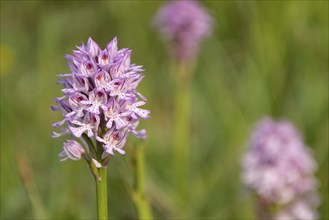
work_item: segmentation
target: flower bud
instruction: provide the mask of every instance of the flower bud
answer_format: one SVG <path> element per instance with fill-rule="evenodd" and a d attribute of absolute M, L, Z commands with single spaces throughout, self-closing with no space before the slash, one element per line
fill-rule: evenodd
<path fill-rule="evenodd" d="M 60 160 L 63 161 L 68 159 L 75 160 L 80 160 L 82 156 L 85 152 L 84 148 L 76 141 L 72 140 L 69 140 L 63 143 L 63 151 L 59 153 Z"/>

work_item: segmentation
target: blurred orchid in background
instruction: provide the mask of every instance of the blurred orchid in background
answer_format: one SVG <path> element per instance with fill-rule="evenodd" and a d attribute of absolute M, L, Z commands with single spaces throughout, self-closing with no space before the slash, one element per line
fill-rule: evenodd
<path fill-rule="evenodd" d="M 265 118 L 256 127 L 253 133 L 246 153 L 243 160 L 243 181 L 252 191 L 256 193 L 258 202 L 262 207 L 258 207 L 262 213 L 261 219 L 299 219 L 303 220 L 316 219 L 317 215 L 316 208 L 320 202 L 316 192 L 317 182 L 314 176 L 316 165 L 309 150 L 304 144 L 300 135 L 291 123 L 283 120 L 279 121 L 275 121 L 269 118 Z M 273 206 L 277 206 L 277 210 L 273 211 Z"/>
<path fill-rule="evenodd" d="M 188 1 L 180 0 L 174 0 L 176 1 L 171 1 L 162 6 L 157 13 L 154 23 L 155 26 L 159 31 L 164 40 L 169 42 L 171 52 L 174 57 L 180 60 L 189 60 L 193 58 L 197 53 L 199 45 L 202 39 L 207 37 L 211 35 L 212 29 L 213 21 L 208 13 L 197 1 L 193 0 Z"/>

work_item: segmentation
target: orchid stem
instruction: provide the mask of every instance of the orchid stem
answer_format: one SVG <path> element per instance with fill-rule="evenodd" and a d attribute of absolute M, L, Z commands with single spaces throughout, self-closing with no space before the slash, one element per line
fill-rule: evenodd
<path fill-rule="evenodd" d="M 97 210 L 98 220 L 106 220 L 108 219 L 107 202 L 107 168 L 102 167 L 98 169 L 98 174 L 99 172 L 100 179 L 95 179 L 96 183 L 97 201 Z"/>

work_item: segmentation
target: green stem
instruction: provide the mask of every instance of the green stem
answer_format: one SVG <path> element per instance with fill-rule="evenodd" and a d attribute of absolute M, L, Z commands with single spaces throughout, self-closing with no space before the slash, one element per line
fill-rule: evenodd
<path fill-rule="evenodd" d="M 152 220 L 153 218 L 150 210 L 148 201 L 144 198 L 143 197 L 139 197 L 137 196 L 135 200 L 135 204 L 137 208 L 138 212 L 139 219 L 146 220 Z"/>
<path fill-rule="evenodd" d="M 96 181 L 97 201 L 97 208 L 98 220 L 106 220 L 108 219 L 107 202 L 107 168 L 101 167 L 103 168 L 99 168 L 98 171 L 100 178 L 101 179 L 97 180 Z"/>
<path fill-rule="evenodd" d="M 190 97 L 191 77 L 190 70 L 186 64 L 182 63 L 177 66 L 175 90 L 174 123 L 174 182 L 177 194 L 182 200 L 182 204 L 186 204 L 187 193 L 188 191 L 187 187 L 188 167 L 190 131 Z"/>
<path fill-rule="evenodd" d="M 136 149 L 135 159 L 134 163 L 135 167 L 135 179 L 136 183 L 135 187 L 135 191 L 133 195 L 133 199 L 135 203 L 136 207 L 138 211 L 139 219 L 147 219 L 151 220 L 153 219 L 149 204 L 149 203 L 145 194 L 144 179 L 145 181 L 145 167 L 144 152 L 144 148 L 145 147 L 141 146 L 140 147 Z"/>

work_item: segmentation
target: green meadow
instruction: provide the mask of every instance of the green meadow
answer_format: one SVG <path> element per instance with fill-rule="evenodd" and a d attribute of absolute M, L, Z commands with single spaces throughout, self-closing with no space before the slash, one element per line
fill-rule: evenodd
<path fill-rule="evenodd" d="M 119 47 L 133 49 L 132 62 L 144 66 L 146 76 L 139 86 L 139 91 L 148 99 L 145 108 L 151 110 L 151 118 L 140 123 L 139 127 L 147 130 L 148 139 L 144 140 L 128 137 L 125 155 L 116 154 L 110 162 L 108 172 L 109 219 L 137 219 L 138 215 L 128 189 L 134 184 L 133 175 L 134 171 L 132 153 L 135 148 L 145 147 L 145 188 L 155 219 L 174 219 L 176 213 L 180 211 L 189 219 L 240 220 L 255 220 L 252 197 L 241 181 L 241 159 L 249 141 L 250 134 L 255 124 L 264 117 L 283 118 L 292 122 L 300 132 L 318 164 L 316 175 L 319 183 L 318 190 L 321 197 L 321 204 L 318 210 L 321 219 L 329 219 L 328 183 L 328 95 L 328 32 L 329 26 L 328 1 L 201 1 L 214 19 L 213 35 L 201 43 L 193 79 L 191 93 L 191 117 L 187 183 L 188 203 L 180 206 L 173 186 L 175 181 L 172 174 L 177 167 L 173 167 L 173 129 L 175 122 L 173 115 L 175 74 L 172 70 L 172 58 L 168 56 L 166 44 L 161 40 L 152 23 L 155 14 L 164 1 L 1 1 L 1 76 L 1 160 L 0 219 L 94 219 L 96 215 L 96 202 L 94 180 L 84 160 L 59 162 L 58 154 L 62 149 L 62 143 L 67 137 L 51 138 L 52 124 L 62 118 L 61 113 L 51 111 L 50 106 L 55 104 L 53 98 L 61 96 L 61 85 L 56 85 L 57 80 L 56 74 L 70 72 L 63 55 L 71 53 L 75 46 L 87 41 L 90 35 L 102 48 L 117 35 Z"/>

